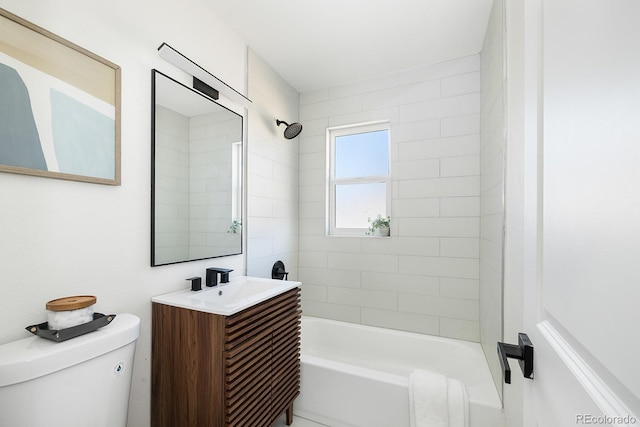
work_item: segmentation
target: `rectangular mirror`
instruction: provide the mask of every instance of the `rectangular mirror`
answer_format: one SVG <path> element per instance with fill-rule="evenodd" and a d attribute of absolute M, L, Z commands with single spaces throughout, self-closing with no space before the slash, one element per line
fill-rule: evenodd
<path fill-rule="evenodd" d="M 207 96 L 175 80 L 156 70 L 152 70 L 152 161 L 151 192 L 151 265 L 156 266 L 238 254 L 242 253 L 242 183 L 243 117 L 217 103 Z"/>

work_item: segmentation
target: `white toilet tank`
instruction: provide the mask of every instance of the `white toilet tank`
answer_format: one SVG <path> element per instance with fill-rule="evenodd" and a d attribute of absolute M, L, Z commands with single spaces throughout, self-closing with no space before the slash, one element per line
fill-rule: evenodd
<path fill-rule="evenodd" d="M 140 330 L 140 318 L 131 314 L 118 314 L 111 323 L 93 332 L 59 343 L 35 336 L 6 344 L 0 346 L 0 427 L 126 427 L 135 346 Z"/>

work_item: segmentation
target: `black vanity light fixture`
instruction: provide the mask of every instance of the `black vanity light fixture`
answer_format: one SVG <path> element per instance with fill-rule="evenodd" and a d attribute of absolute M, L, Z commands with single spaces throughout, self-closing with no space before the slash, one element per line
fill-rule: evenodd
<path fill-rule="evenodd" d="M 203 68 L 166 43 L 162 43 L 158 49 L 159 55 L 164 59 L 193 77 L 193 88 L 214 99 L 218 99 L 218 93 L 232 101 L 246 108 L 251 105 L 252 101 Z"/>
<path fill-rule="evenodd" d="M 303 127 L 302 124 L 296 122 L 291 124 L 289 124 L 286 122 L 277 119 L 276 122 L 277 126 L 284 124 L 286 127 L 284 131 L 284 137 L 287 139 L 292 139 L 298 136 L 301 132 Z"/>

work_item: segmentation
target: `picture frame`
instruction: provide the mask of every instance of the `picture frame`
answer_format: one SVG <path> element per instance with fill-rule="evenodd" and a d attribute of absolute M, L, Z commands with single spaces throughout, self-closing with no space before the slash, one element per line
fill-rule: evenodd
<path fill-rule="evenodd" d="M 0 107 L 0 172 L 5 172 L 110 185 L 121 185 L 120 157 L 121 116 L 121 70 L 119 66 L 55 34 L 0 8 Z"/>

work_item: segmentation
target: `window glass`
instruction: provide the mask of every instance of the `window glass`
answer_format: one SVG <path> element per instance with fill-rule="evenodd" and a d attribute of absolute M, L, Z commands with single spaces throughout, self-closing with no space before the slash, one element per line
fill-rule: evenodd
<path fill-rule="evenodd" d="M 389 171 L 388 130 L 384 130 L 340 136 L 335 137 L 335 179 L 360 177 L 363 176 L 375 176 L 388 175 Z"/>
<path fill-rule="evenodd" d="M 386 212 L 386 183 L 380 183 L 350 184 L 337 185 L 335 193 L 336 219 L 336 228 L 367 228 L 369 218 L 375 218 L 378 213 L 383 214 Z"/>

